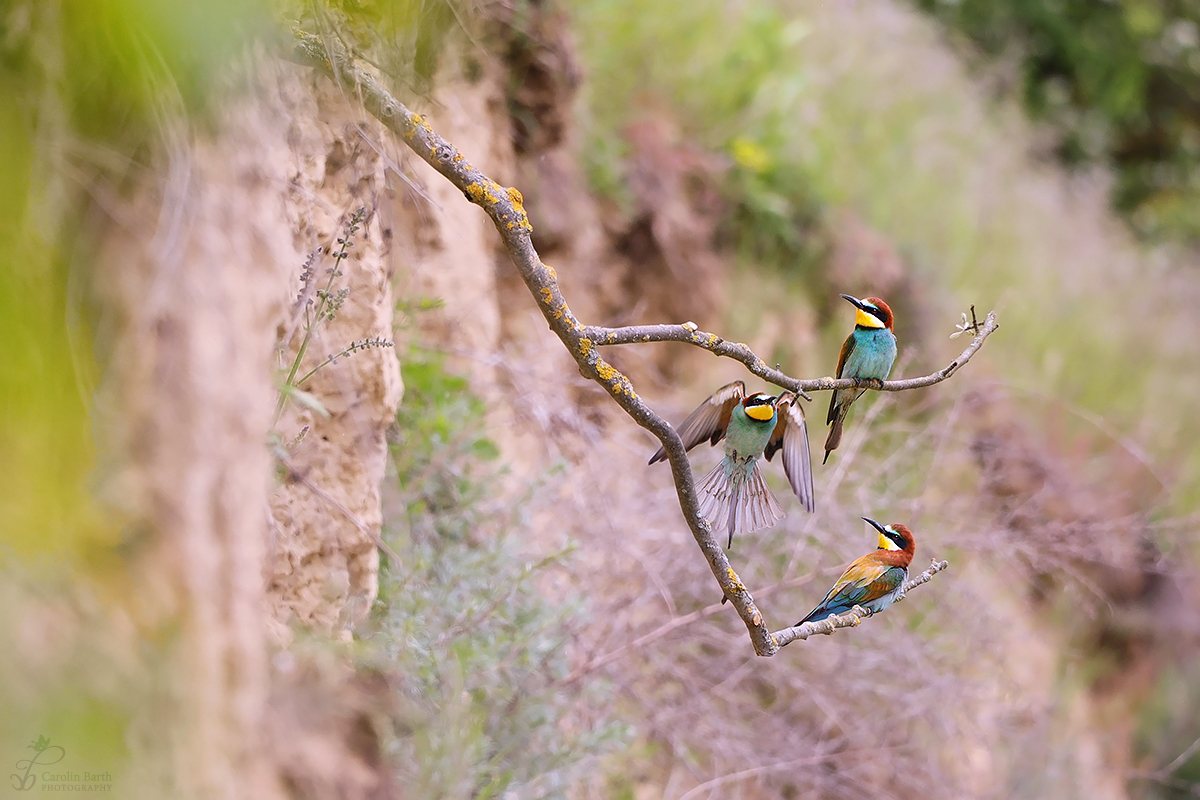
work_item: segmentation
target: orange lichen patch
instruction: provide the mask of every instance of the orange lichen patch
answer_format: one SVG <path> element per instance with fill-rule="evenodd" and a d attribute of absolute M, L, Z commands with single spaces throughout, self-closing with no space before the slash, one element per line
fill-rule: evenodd
<path fill-rule="evenodd" d="M 557 279 L 557 274 L 555 269 L 549 265 L 543 263 L 543 265 L 548 272 L 551 278 Z"/>
<path fill-rule="evenodd" d="M 746 591 L 744 584 L 741 582 L 739 577 L 732 567 L 728 567 L 727 570 L 727 575 L 733 585 L 734 592 L 743 593 Z"/>
<path fill-rule="evenodd" d="M 596 367 L 597 375 L 603 380 L 607 382 L 620 381 L 623 377 L 620 372 L 602 359 L 602 358 L 598 360 Z"/>
<path fill-rule="evenodd" d="M 510 187 L 505 190 L 508 197 L 519 217 L 519 223 L 520 227 L 528 232 L 532 232 L 533 229 L 523 205 L 523 197 L 520 191 L 514 187 Z"/>
<path fill-rule="evenodd" d="M 579 351 L 582 356 L 587 357 L 591 352 L 593 345 L 592 341 L 587 338 L 581 338 L 579 341 Z"/>
<path fill-rule="evenodd" d="M 599 357 L 595 369 L 598 377 L 603 381 L 609 384 L 611 391 L 616 395 L 625 395 L 633 399 L 637 399 L 637 395 L 628 379 L 616 369 Z M 588 346 L 592 344 L 590 340 L 584 339 Z"/>
<path fill-rule="evenodd" d="M 484 205 L 485 201 L 490 204 L 494 204 L 499 200 L 495 190 L 501 188 L 494 181 L 487 180 L 473 182 L 469 184 L 466 190 L 466 194 L 471 201 L 479 205 Z"/>
<path fill-rule="evenodd" d="M 548 288 L 544 287 L 540 289 L 540 293 L 542 297 L 542 303 L 550 304 L 553 300 L 553 292 Z"/>
<path fill-rule="evenodd" d="M 416 136 L 417 128 L 420 127 L 430 132 L 431 130 L 421 115 L 417 114 L 412 114 L 407 121 L 403 134 L 405 139 L 411 140 Z"/>

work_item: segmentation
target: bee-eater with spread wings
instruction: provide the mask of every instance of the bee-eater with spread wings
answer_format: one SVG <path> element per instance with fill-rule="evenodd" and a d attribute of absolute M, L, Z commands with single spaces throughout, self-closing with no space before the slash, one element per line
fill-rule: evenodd
<path fill-rule="evenodd" d="M 772 525 L 785 516 L 763 479 L 758 462 L 764 456 L 768 462 L 781 449 L 784 470 L 795 494 L 810 513 L 815 509 L 808 437 L 803 411 L 793 393 L 785 392 L 777 396 L 761 393 L 747 396 L 744 382 L 736 381 L 723 387 L 707 399 L 677 429 L 685 447 L 688 451 L 705 440 L 714 446 L 724 439 L 725 457 L 698 483 L 701 515 L 716 529 L 723 527 L 728 531 L 730 547 L 735 534 L 755 531 Z M 666 459 L 665 450 L 661 446 L 650 460 L 650 464 Z"/>

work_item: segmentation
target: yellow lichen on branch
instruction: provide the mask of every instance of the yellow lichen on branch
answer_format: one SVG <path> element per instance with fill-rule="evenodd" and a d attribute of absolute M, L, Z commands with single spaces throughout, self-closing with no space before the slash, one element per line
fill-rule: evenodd
<path fill-rule="evenodd" d="M 727 574 L 732 585 L 732 587 L 735 592 L 742 593 L 746 591 L 746 588 L 733 568 L 729 567 L 727 570 Z"/>
<path fill-rule="evenodd" d="M 509 187 L 506 191 L 510 201 L 513 207 L 516 211 L 520 220 L 518 224 L 528 232 L 532 232 L 533 228 L 523 207 L 523 197 L 520 191 L 515 187 Z"/>
<path fill-rule="evenodd" d="M 601 358 L 597 358 L 597 362 L 594 368 L 598 378 L 609 385 L 614 394 L 619 395 L 623 394 L 635 400 L 638 396 L 634 390 L 630 381 L 618 370 Z"/>
<path fill-rule="evenodd" d="M 484 179 L 470 183 L 465 191 L 469 200 L 481 206 L 485 204 L 494 205 L 499 201 L 499 195 L 502 194 L 500 185 L 489 179 Z"/>

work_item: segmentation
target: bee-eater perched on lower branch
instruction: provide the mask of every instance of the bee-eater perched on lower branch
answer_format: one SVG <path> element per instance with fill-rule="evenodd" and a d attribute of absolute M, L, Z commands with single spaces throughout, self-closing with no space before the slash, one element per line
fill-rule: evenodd
<path fill-rule="evenodd" d="M 723 387 L 707 399 L 677 429 L 687 451 L 706 440 L 713 446 L 724 439 L 725 456 L 697 485 L 701 515 L 717 530 L 721 525 L 727 528 L 730 547 L 735 533 L 755 531 L 772 525 L 785 516 L 763 479 L 758 461 L 763 456 L 769 461 L 782 448 L 784 470 L 795 493 L 809 513 L 815 509 L 808 437 L 803 411 L 793 393 L 785 392 L 777 396 L 760 393 L 747 396 L 743 381 L 736 381 Z M 666 458 L 665 450 L 661 446 L 649 461 L 650 465 Z"/>
<path fill-rule="evenodd" d="M 822 620 L 832 615 L 848 612 L 857 604 L 873 614 L 883 610 L 894 602 L 901 593 L 908 576 L 908 569 L 915 551 L 915 541 L 913 535 L 906 526 L 896 523 L 884 526 L 873 520 L 863 517 L 879 532 L 878 549 L 852 562 L 817 607 L 795 625 Z"/>
<path fill-rule="evenodd" d="M 896 339 L 892 330 L 894 319 L 891 309 L 881 298 L 871 297 L 861 300 L 842 293 L 841 297 L 856 307 L 856 327 L 842 346 L 837 369 L 837 378 L 872 379 L 882 381 L 888 377 L 897 354 Z M 863 394 L 864 388 L 835 390 L 831 399 L 827 420 L 831 427 L 825 445 L 825 455 L 823 463 L 827 462 L 830 452 L 839 446 L 845 419 L 851 404 Z"/>

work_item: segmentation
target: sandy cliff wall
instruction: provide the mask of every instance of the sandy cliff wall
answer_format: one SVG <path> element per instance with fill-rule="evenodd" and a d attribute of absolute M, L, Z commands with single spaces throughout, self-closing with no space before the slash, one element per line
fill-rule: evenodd
<path fill-rule="evenodd" d="M 375 595 L 378 557 L 369 532 L 380 530 L 379 489 L 386 457 L 384 434 L 402 394 L 397 360 L 391 349 L 372 349 L 325 368 L 305 387 L 326 406 L 328 417 L 291 405 L 278 426 L 285 442 L 306 423 L 311 430 L 287 457 L 294 474 L 278 487 L 269 443 L 280 372 L 276 344 L 287 329 L 305 255 L 318 246 L 332 248 L 351 210 L 365 205 L 369 216 L 335 285 L 351 292 L 336 319 L 322 326 L 303 369 L 357 339 L 390 336 L 392 304 L 380 197 L 388 192 L 382 157 L 369 145 L 373 125 L 354 104 L 294 65 L 272 63 L 253 69 L 256 88 L 224 109 L 213 135 L 178 129 L 166 148 L 170 161 L 146 180 L 103 228 L 98 286 L 113 350 L 101 402 L 112 447 L 123 467 L 106 491 L 134 518 L 127 544 L 134 580 L 123 603 L 135 626 L 159 647 L 141 666 L 151 677 L 132 680 L 139 692 L 132 744 L 136 773 L 129 776 L 128 797 L 281 797 L 288 750 L 306 746 L 301 726 L 272 737 L 271 688 L 288 680 L 271 674 L 271 654 L 297 628 L 327 632 L 362 618 Z M 291 759 L 302 771 L 327 767 L 356 796 L 380 781 L 351 757 L 339 761 L 335 731 L 328 731 L 324 760 Z M 318 278 L 333 262 L 317 260 Z M 319 691 L 301 686 L 315 704 Z"/>

